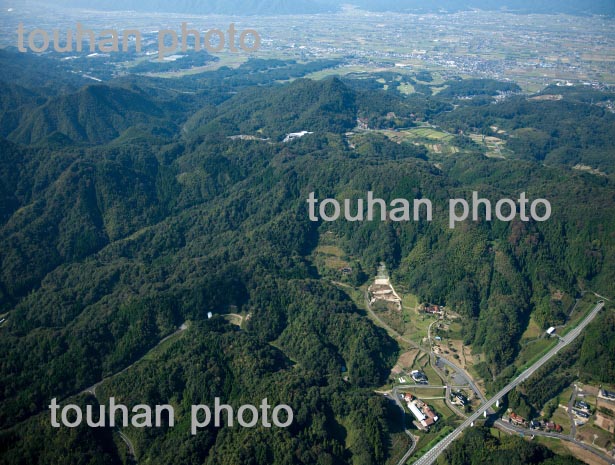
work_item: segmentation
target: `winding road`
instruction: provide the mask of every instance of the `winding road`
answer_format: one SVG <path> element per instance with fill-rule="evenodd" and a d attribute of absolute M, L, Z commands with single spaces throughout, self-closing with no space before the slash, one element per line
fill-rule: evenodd
<path fill-rule="evenodd" d="M 106 381 L 115 377 L 131 368 L 143 358 L 143 357 L 135 361 L 121 370 L 108 376 L 91 386 L 78 393 L 81 394 L 88 393 L 96 397 L 96 388 Z M 137 464 L 137 460 L 134 446 L 130 439 L 118 428 L 116 430 L 119 435 L 126 445 L 128 450 L 128 454 L 132 459 L 133 463 Z M 151 349 L 143 356 L 148 354 L 155 349 L 168 340 L 184 331 L 189 327 L 184 322 L 175 332 L 162 339 Z"/>

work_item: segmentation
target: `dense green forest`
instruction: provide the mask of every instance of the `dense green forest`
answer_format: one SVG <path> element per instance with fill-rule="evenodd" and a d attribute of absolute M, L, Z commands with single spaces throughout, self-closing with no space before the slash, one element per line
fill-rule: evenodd
<path fill-rule="evenodd" d="M 569 456 L 558 456 L 545 447 L 539 444 L 530 443 L 518 437 L 503 435 L 495 438 L 487 428 L 472 428 L 467 431 L 461 440 L 454 443 L 439 459 L 438 463 L 442 465 L 463 465 L 467 464 L 504 465 L 579 465 L 583 463 Z"/>
<path fill-rule="evenodd" d="M 395 341 L 367 319 L 346 294 L 321 277 L 309 257 L 325 233 L 360 263 L 357 285 L 385 261 L 393 277 L 425 301 L 449 305 L 462 315 L 464 340 L 487 357 L 478 370 L 495 383 L 519 352 L 519 340 L 531 316 L 544 328 L 567 317 L 552 295 L 560 291 L 574 297 L 583 289 L 609 294 L 615 274 L 615 196 L 612 145 L 615 115 L 585 100 L 584 88 L 557 101 L 531 101 L 516 95 L 495 105 L 456 98 L 519 90 L 508 83 L 450 81 L 450 94 L 418 93 L 405 97 L 395 89 L 385 92 L 366 79 L 278 82 L 282 76 L 297 77 L 335 63 L 302 64 L 254 59 L 237 70 L 222 69 L 171 80 L 134 76 L 86 86 L 60 67 L 51 67 L 46 81 L 32 64 L 20 68 L 18 85 L 0 71 L 3 137 L 0 141 L 0 311 L 7 319 L 0 328 L 0 463 L 56 463 L 60 451 L 69 463 L 116 463 L 128 460 L 112 431 L 79 428 L 56 435 L 42 414 L 52 397 L 96 401 L 79 392 L 140 359 L 187 320 L 188 329 L 160 348 L 160 353 L 101 385 L 97 398 L 115 396 L 130 404 L 173 402 L 183 419 L 192 402 L 212 403 L 215 396 L 236 404 L 264 398 L 292 405 L 297 420 L 288 430 L 207 429 L 190 438 L 185 420 L 173 429 L 131 430 L 138 458 L 148 463 L 332 463 L 379 464 L 388 459 L 391 406 L 372 391 L 386 382 L 399 350 Z M 369 189 L 385 200 L 427 198 L 434 202 L 433 222 L 310 222 L 305 201 L 311 191 L 319 198 L 361 198 Z M 470 197 L 473 190 L 493 200 L 526 192 L 530 198 L 549 198 L 554 212 L 548 222 L 466 222 L 450 230 L 445 209 L 448 198 Z M 605 316 L 591 327 L 569 361 L 584 367 L 582 376 L 602 380 L 613 377 L 615 350 L 595 343 L 606 326 L 613 333 L 613 317 Z M 397 143 L 376 130 L 414 127 L 426 119 L 455 134 L 456 156 L 437 155 L 421 144 Z M 510 158 L 491 158 L 465 134 L 474 130 L 488 134 L 494 124 L 508 131 Z M 484 437 L 471 439 L 490 443 L 496 451 L 518 446 L 519 459 L 535 457 L 531 463 L 566 463 L 539 448 Z M 523 394 L 536 409 L 550 397 L 540 389 Z M 240 331 L 220 316 L 229 313 L 248 314 Z M 581 161 L 605 172 L 599 175 L 570 169 Z M 313 133 L 286 143 L 285 134 L 305 130 Z M 359 118 L 372 129 L 352 136 Z"/>

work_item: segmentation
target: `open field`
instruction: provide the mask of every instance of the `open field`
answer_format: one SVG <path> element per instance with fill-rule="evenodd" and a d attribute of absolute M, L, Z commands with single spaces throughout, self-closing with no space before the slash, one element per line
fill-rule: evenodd
<path fill-rule="evenodd" d="M 405 325 L 405 331 L 403 335 L 417 343 L 421 344 L 427 336 L 429 326 L 436 318 L 430 315 L 424 314 L 415 310 L 413 311 L 408 311 L 411 320 Z"/>
<path fill-rule="evenodd" d="M 348 259 L 345 253 L 339 246 L 335 245 L 335 241 L 325 238 L 313 251 L 311 256 L 314 264 L 318 270 L 319 274 L 335 280 L 343 280 L 343 274 L 341 270 L 345 268 L 352 268 L 351 264 Z"/>
<path fill-rule="evenodd" d="M 558 407 L 555 411 L 551 419 L 555 423 L 561 425 L 563 429 L 563 434 L 570 434 L 571 428 L 570 422 L 567 411 L 562 407 Z M 562 405 L 568 401 L 569 397 L 567 398 L 561 397 Z"/>
<path fill-rule="evenodd" d="M 415 128 L 397 131 L 385 130 L 379 131 L 395 142 L 400 143 L 410 143 L 424 145 L 432 154 L 445 155 L 453 155 L 459 152 L 459 148 L 451 144 L 454 137 L 453 135 L 431 127 L 419 127 Z"/>
<path fill-rule="evenodd" d="M 611 434 L 593 425 L 593 419 L 584 426 L 577 428 L 577 439 L 589 445 L 595 446 L 605 451 L 611 449 L 613 444 L 613 438 Z"/>
<path fill-rule="evenodd" d="M 611 465 L 600 459 L 593 454 L 569 442 L 547 437 L 536 436 L 535 441 L 547 447 L 555 453 L 561 455 L 572 455 L 581 460 L 589 465 Z"/>
<path fill-rule="evenodd" d="M 407 95 L 415 92 L 415 89 L 413 85 L 409 83 L 403 83 L 398 86 L 399 93 L 400 92 Z"/>
<path fill-rule="evenodd" d="M 368 74 L 390 70 L 386 68 L 379 68 L 372 66 L 341 66 L 336 68 L 331 68 L 314 72 L 306 75 L 305 78 L 316 80 L 324 79 L 328 77 L 335 76 L 345 76 L 351 74 L 357 73 L 359 74 L 363 73 Z"/>
<path fill-rule="evenodd" d="M 410 349 L 400 355 L 397 362 L 391 371 L 392 376 L 395 376 L 402 372 L 411 370 L 415 363 L 421 353 L 420 349 Z"/>
<path fill-rule="evenodd" d="M 545 338 L 529 342 L 524 346 L 522 348 L 514 363 L 518 367 L 524 366 L 533 360 L 537 358 L 543 354 L 551 347 L 557 343 L 556 338 Z"/>
<path fill-rule="evenodd" d="M 415 388 L 403 388 L 403 387 L 399 389 L 400 394 L 403 393 L 409 393 L 416 397 L 420 399 L 426 399 L 444 397 L 445 395 L 445 390 L 443 386 L 433 386 L 435 387 Z M 427 403 L 431 403 L 431 399 L 430 401 Z"/>
<path fill-rule="evenodd" d="M 242 315 L 236 314 L 227 314 L 222 316 L 230 323 L 239 327 L 241 327 L 244 318 Z"/>
<path fill-rule="evenodd" d="M 530 320 L 528 326 L 523 334 L 521 339 L 522 341 L 528 339 L 534 339 L 538 337 L 543 334 L 542 328 L 540 328 L 538 324 L 535 322 L 533 318 L 530 318 Z"/>

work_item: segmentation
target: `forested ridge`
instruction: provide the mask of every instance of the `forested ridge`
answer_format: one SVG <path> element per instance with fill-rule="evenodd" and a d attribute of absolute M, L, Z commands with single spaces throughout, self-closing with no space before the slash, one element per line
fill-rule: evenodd
<path fill-rule="evenodd" d="M 215 396 L 237 405 L 265 398 L 292 406 L 297 420 L 289 430 L 206 430 L 190 438 L 186 422 L 171 429 L 131 431 L 139 458 L 152 463 L 335 463 L 374 464 L 386 462 L 392 414 L 390 405 L 372 391 L 385 383 L 398 354 L 397 344 L 358 310 L 347 295 L 319 275 L 310 256 L 324 234 L 333 235 L 370 277 L 383 260 L 395 279 L 426 301 L 449 305 L 462 315 L 465 341 L 487 357 L 480 368 L 487 379 L 496 379 L 514 359 L 531 315 L 543 327 L 563 321 L 566 312 L 552 295 L 557 291 L 574 296 L 589 289 L 608 294 L 615 275 L 615 195 L 612 158 L 600 158 L 605 176 L 571 170 L 569 161 L 548 154 L 578 141 L 577 156 L 584 160 L 596 146 L 610 153 L 601 128 L 592 139 L 558 137 L 545 126 L 564 108 L 589 127 L 599 111 L 600 124 L 611 125 L 614 117 L 574 94 L 559 102 L 524 104 L 520 96 L 497 105 L 469 101 L 452 110 L 458 91 L 442 97 L 370 89 L 370 81 L 330 79 L 276 84 L 281 68 L 290 74 L 306 72 L 305 65 L 255 62 L 232 73 L 227 69 L 177 80 L 131 77 L 104 84 L 76 86 L 72 79 L 50 83 L 45 92 L 35 91 L 40 76 L 22 80 L 19 86 L 2 85 L 2 110 L 26 108 L 0 142 L 0 314 L 8 315 L 0 330 L 0 463 L 55 463 L 59 445 L 80 444 L 66 449 L 67 463 L 117 463 L 124 460 L 110 431 L 81 428 L 56 435 L 40 414 L 53 396 L 63 399 L 132 364 L 187 320 L 190 327 L 151 358 L 100 386 L 99 399 L 114 395 L 130 404 L 172 402 L 184 414 L 192 403 L 212 403 Z M 383 199 L 426 197 L 434 202 L 433 222 L 312 223 L 307 216 L 307 194 L 337 199 L 363 197 L 369 189 Z M 448 198 L 469 197 L 473 189 L 494 200 L 527 192 L 531 198 L 549 198 L 554 212 L 548 222 L 466 222 L 450 230 L 444 209 Z M 414 127 L 418 119 L 430 118 L 456 135 L 457 155 L 437 158 L 421 145 L 397 143 L 375 130 L 349 137 L 359 117 L 375 129 Z M 546 156 L 523 149 L 523 132 L 511 137 L 513 157 L 491 159 L 463 133 L 481 124 L 487 132 L 494 123 L 510 131 L 532 125 L 553 139 Z M 600 331 L 592 325 L 578 356 L 593 380 L 613 376 L 600 365 L 592 365 L 591 343 Z M 220 316 L 229 313 L 249 314 L 240 331 Z M 305 130 L 313 133 L 291 142 L 282 142 L 287 133 Z M 494 83 L 479 83 L 478 99 L 493 93 Z M 532 120 L 529 112 L 543 112 L 545 117 Z M 603 351 L 613 367 L 613 352 Z"/>

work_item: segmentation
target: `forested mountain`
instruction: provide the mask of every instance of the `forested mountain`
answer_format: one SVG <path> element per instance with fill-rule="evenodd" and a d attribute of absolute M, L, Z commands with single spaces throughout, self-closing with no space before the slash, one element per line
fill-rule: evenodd
<path fill-rule="evenodd" d="M 39 142 L 59 132 L 73 142 L 103 143 L 111 141 L 128 127 L 140 125 L 151 126 L 158 122 L 163 127 L 163 110 L 145 96 L 139 93 L 120 88 L 110 88 L 103 85 L 90 85 L 73 94 L 56 97 L 32 112 L 8 137 L 14 141 L 29 144 Z M 168 124 L 168 120 L 164 120 L 164 124 Z"/>
<path fill-rule="evenodd" d="M 119 397 L 129 404 L 173 402 L 184 421 L 173 429 L 130 430 L 143 463 L 380 464 L 387 461 L 393 414 L 387 401 L 372 392 L 385 383 L 398 354 L 397 343 L 359 311 L 347 295 L 319 274 L 310 256 L 323 237 L 334 237 L 370 276 L 383 260 L 395 278 L 424 300 L 449 305 L 462 315 L 465 341 L 486 355 L 480 370 L 488 380 L 495 378 L 514 360 L 530 316 L 545 327 L 563 316 L 551 295 L 560 291 L 573 296 L 585 289 L 608 293 L 615 278 L 615 195 L 612 158 L 603 162 L 601 175 L 576 170 L 552 152 L 572 145 L 585 160 L 590 149 L 609 150 L 600 128 L 595 138 L 553 133 L 554 114 L 565 112 L 581 127 L 612 124 L 613 116 L 577 94 L 542 104 L 517 95 L 501 103 L 459 100 L 458 90 L 442 97 L 418 93 L 405 98 L 394 87 L 387 91 L 336 78 L 278 84 L 280 69 L 299 70 L 292 64 L 250 62 L 243 68 L 206 73 L 172 81 L 133 77 L 73 90 L 67 77 L 66 90 L 39 96 L 27 84 L 9 87 L 1 96 L 7 108 L 20 102 L 34 109 L 0 145 L 0 313 L 8 317 L 0 328 L 0 463 L 54 463 L 60 450 L 71 463 L 118 463 L 124 460 L 110 430 L 81 428 L 56 434 L 41 417 L 51 398 L 96 402 L 79 392 L 140 359 L 186 320 L 190 327 L 159 352 L 102 385 L 96 395 Z M 433 222 L 311 222 L 305 201 L 311 191 L 319 198 L 362 198 L 369 189 L 383 199 L 428 197 L 434 204 Z M 237 405 L 266 397 L 292 406 L 297 418 L 291 429 L 208 429 L 191 437 L 185 418 L 192 402 L 212 404 L 215 395 Z M 451 231 L 445 211 L 447 198 L 470 197 L 473 189 L 492 199 L 528 194 L 528 198 L 548 198 L 554 210 L 548 222 L 463 222 Z M 412 127 L 425 117 L 446 127 L 458 149 L 452 157 L 428 151 L 423 145 L 392 140 L 400 127 Z M 485 149 L 463 134 L 497 124 L 507 131 L 510 154 L 505 158 L 487 158 Z M 589 363 L 597 331 L 591 328 L 578 354 L 590 378 L 600 379 L 613 374 Z M 547 136 L 545 152 L 525 150 L 524 126 Z M 537 457 L 532 463 L 557 463 L 544 450 L 528 447 L 518 457 Z M 246 315 L 241 331 L 220 316 L 229 313 Z M 493 82 L 478 82 L 475 87 L 479 99 L 491 93 Z M 286 133 L 311 131 L 300 139 L 284 142 Z M 358 120 L 371 129 L 352 133 Z M 601 355 L 614 367 L 613 352 Z"/>
<path fill-rule="evenodd" d="M 230 99 L 215 109 L 207 108 L 199 112 L 186 123 L 185 130 L 189 135 L 195 132 L 208 133 L 219 133 L 227 135 L 238 134 L 252 134 L 258 131 L 267 136 L 277 138 L 289 132 L 298 132 L 308 127 L 312 131 L 342 133 L 352 129 L 356 124 L 357 110 L 356 95 L 338 79 L 317 83 L 303 80 L 295 82 L 281 89 L 270 89 L 252 88 Z"/>

